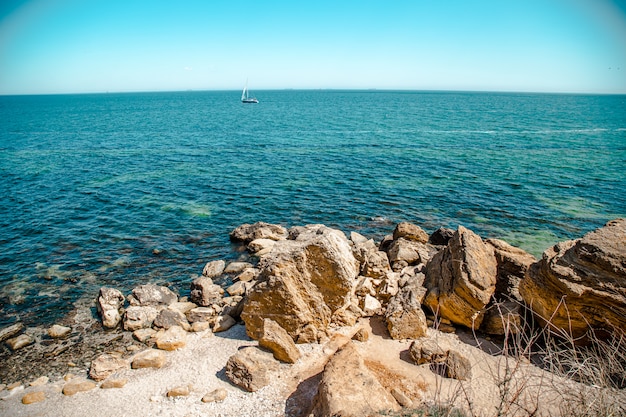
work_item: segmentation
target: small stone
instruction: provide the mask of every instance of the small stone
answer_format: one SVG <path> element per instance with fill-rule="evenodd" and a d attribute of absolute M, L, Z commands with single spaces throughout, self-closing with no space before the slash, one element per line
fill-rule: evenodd
<path fill-rule="evenodd" d="M 205 266 L 203 270 L 202 275 L 208 278 L 212 278 L 220 276 L 224 271 L 226 266 L 225 261 L 221 260 L 214 261 L 208 262 Z"/>
<path fill-rule="evenodd" d="M 129 381 L 125 378 L 108 378 L 110 379 L 106 379 L 101 385 L 100 388 L 103 389 L 123 388 L 127 383 Z"/>
<path fill-rule="evenodd" d="M 46 376 L 42 376 L 33 381 L 29 384 L 30 386 L 35 387 L 47 384 L 49 380 L 50 379 Z"/>
<path fill-rule="evenodd" d="M 21 386 L 22 386 L 22 381 L 17 381 L 8 385 L 7 385 L 6 389 L 10 391 L 15 389 Z"/>
<path fill-rule="evenodd" d="M 370 334 L 368 330 L 364 328 L 360 328 L 354 335 L 351 340 L 361 341 L 359 342 L 365 342 L 370 339 L 369 338 Z"/>
<path fill-rule="evenodd" d="M 242 296 L 245 294 L 246 290 L 246 283 L 242 281 L 238 281 L 226 289 L 226 292 L 232 296 Z"/>
<path fill-rule="evenodd" d="M 157 333 L 154 329 L 150 328 L 146 328 L 144 329 L 139 329 L 134 331 L 133 333 L 133 337 L 140 342 L 144 343 L 152 337 Z"/>
<path fill-rule="evenodd" d="M 211 307 L 198 307 L 194 308 L 186 313 L 188 321 L 192 323 L 199 322 L 208 322 L 211 318 L 215 316 L 216 314 L 215 310 Z"/>
<path fill-rule="evenodd" d="M 220 402 L 224 400 L 227 396 L 227 392 L 224 388 L 220 388 L 206 394 L 202 399 L 202 402 L 206 403 L 215 402 Z"/>
<path fill-rule="evenodd" d="M 263 326 L 261 336 L 259 339 L 259 346 L 272 351 L 275 359 L 288 363 L 294 363 L 300 358 L 301 354 L 290 335 L 277 323 L 271 319 L 265 318 L 263 322 Z"/>
<path fill-rule="evenodd" d="M 22 334 L 14 338 L 7 340 L 6 343 L 12 351 L 15 351 L 33 343 L 34 343 L 34 339 L 30 336 L 26 334 Z"/>
<path fill-rule="evenodd" d="M 61 338 L 65 337 L 70 334 L 70 332 L 73 330 L 69 327 L 63 326 L 55 324 L 49 329 L 48 330 L 48 335 L 52 338 Z"/>
<path fill-rule="evenodd" d="M 241 272 L 245 270 L 246 269 L 251 268 L 254 266 L 250 263 L 246 262 L 230 262 L 226 267 L 223 272 L 227 274 L 236 274 Z"/>
<path fill-rule="evenodd" d="M 235 281 L 248 282 L 253 280 L 256 279 L 259 274 L 259 270 L 255 268 L 248 268 L 244 270 L 234 279 Z"/>
<path fill-rule="evenodd" d="M 192 332 L 201 332 L 210 329 L 210 323 L 208 322 L 193 322 L 191 328 Z"/>
<path fill-rule="evenodd" d="M 77 366 L 74 362 L 70 361 L 67 364 L 68 367 L 75 367 Z"/>
<path fill-rule="evenodd" d="M 2 329 L 0 329 L 0 342 L 2 342 L 15 336 L 21 332 L 24 328 L 24 325 L 20 322 L 19 322 L 12 325 L 6 327 Z"/>
<path fill-rule="evenodd" d="M 62 391 L 64 395 L 69 396 L 74 395 L 79 392 L 83 392 L 91 390 L 95 388 L 96 384 L 91 381 L 80 379 L 73 379 L 65 384 Z"/>
<path fill-rule="evenodd" d="M 160 349 L 164 350 L 171 351 L 182 348 L 186 345 L 186 341 L 187 333 L 182 327 L 178 326 L 172 326 L 167 330 L 162 333 L 160 331 L 156 336 L 156 346 Z"/>
<path fill-rule="evenodd" d="M 42 391 L 35 391 L 37 392 L 32 392 L 24 395 L 21 400 L 23 404 L 31 404 L 39 402 L 44 401 L 46 397 L 44 392 Z"/>
<path fill-rule="evenodd" d="M 228 315 L 220 315 L 222 316 L 218 316 L 216 320 L 213 328 L 213 332 L 216 332 L 214 333 L 225 331 L 229 329 L 236 324 L 236 320 L 230 316 Z"/>
<path fill-rule="evenodd" d="M 398 389 L 398 388 L 394 387 L 391 391 L 391 393 L 396 400 L 400 405 L 404 407 L 408 407 L 412 406 L 413 402 L 405 393 Z"/>
<path fill-rule="evenodd" d="M 131 365 L 132 369 L 149 368 L 161 368 L 165 364 L 166 360 L 166 356 L 164 352 L 154 349 L 148 349 L 144 351 L 137 354 L 133 359 Z"/>
<path fill-rule="evenodd" d="M 0 391 L 4 390 L 6 388 L 6 384 L 0 383 Z"/>
<path fill-rule="evenodd" d="M 189 395 L 191 390 L 189 386 L 181 386 L 173 388 L 167 392 L 167 397 L 176 397 L 187 396 Z"/>
<path fill-rule="evenodd" d="M 199 307 L 195 304 L 196 303 L 179 301 L 179 302 L 172 303 L 172 304 L 167 307 L 171 310 L 173 310 L 178 311 L 184 314 L 197 307 Z"/>
<path fill-rule="evenodd" d="M 127 361 L 123 359 L 114 357 L 114 356 L 107 354 L 103 354 L 96 358 L 91 364 L 89 373 L 89 377 L 96 381 L 101 381 L 107 378 L 114 373 L 120 370 L 127 369 L 129 365 Z"/>
<path fill-rule="evenodd" d="M 75 378 L 76 376 L 73 374 L 69 373 L 65 375 L 64 376 L 63 378 L 66 382 L 71 380 Z"/>

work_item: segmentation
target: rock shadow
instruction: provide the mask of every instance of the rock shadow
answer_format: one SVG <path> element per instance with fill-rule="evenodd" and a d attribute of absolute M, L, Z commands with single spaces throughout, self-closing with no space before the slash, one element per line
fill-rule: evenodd
<path fill-rule="evenodd" d="M 383 318 L 379 316 L 375 316 L 370 318 L 370 323 L 372 334 L 382 337 L 384 339 L 390 340 L 391 338 L 385 322 Z"/>
<path fill-rule="evenodd" d="M 314 400 L 318 392 L 318 388 L 321 380 L 323 372 L 320 372 L 312 376 L 301 382 L 293 393 L 287 398 L 285 406 L 285 417 L 308 417 L 313 410 L 314 404 Z"/>

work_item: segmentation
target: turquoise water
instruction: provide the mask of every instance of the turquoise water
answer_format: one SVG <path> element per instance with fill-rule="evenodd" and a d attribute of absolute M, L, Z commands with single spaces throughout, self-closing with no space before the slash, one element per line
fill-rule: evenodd
<path fill-rule="evenodd" d="M 18 319 L 31 323 L 50 321 L 72 309 L 72 302 L 84 296 L 94 296 L 101 285 L 112 285 L 125 291 L 142 282 L 167 283 L 182 294 L 187 293 L 191 275 L 200 273 L 205 262 L 219 258 L 236 259 L 242 255 L 228 240 L 228 233 L 241 222 L 265 221 L 293 225 L 321 223 L 378 238 L 392 231 L 395 223 L 408 219 L 430 232 L 440 226 L 455 227 L 461 224 L 486 237 L 500 237 L 537 255 L 556 241 L 578 237 L 615 217 L 626 216 L 626 96 L 348 91 L 258 91 L 259 105 L 242 105 L 237 92 L 197 92 L 0 97 L 0 326 Z"/>

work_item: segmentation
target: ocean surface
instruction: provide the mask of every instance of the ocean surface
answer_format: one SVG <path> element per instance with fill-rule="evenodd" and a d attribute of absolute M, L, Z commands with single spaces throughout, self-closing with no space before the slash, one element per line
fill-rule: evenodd
<path fill-rule="evenodd" d="M 201 273 L 204 263 L 217 259 L 236 260 L 244 254 L 228 241 L 228 233 L 239 224 L 266 221 L 290 226 L 319 223 L 380 239 L 400 221 L 412 221 L 430 232 L 439 227 L 465 226 L 485 237 L 499 237 L 536 255 L 558 241 L 579 237 L 614 218 L 626 216 L 626 96 L 427 92 L 345 91 L 256 91 L 259 105 L 240 104 L 240 92 L 188 92 L 0 97 L 0 327 L 18 320 L 30 325 L 51 323 L 73 309 L 73 303 L 84 297 L 95 297 L 100 286 L 114 286 L 126 293 L 136 285 L 150 282 L 166 284 L 185 296 L 193 275 Z"/>

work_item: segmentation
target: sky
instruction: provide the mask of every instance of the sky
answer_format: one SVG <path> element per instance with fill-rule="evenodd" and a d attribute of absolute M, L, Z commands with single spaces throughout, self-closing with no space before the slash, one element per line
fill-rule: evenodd
<path fill-rule="evenodd" d="M 389 89 L 606 93 L 626 93 L 626 0 L 332 0 L 301 1 L 193 0 L 0 0 L 0 94 L 48 94 L 65 93 L 241 89 L 248 78 L 250 90 L 275 89 Z"/>

